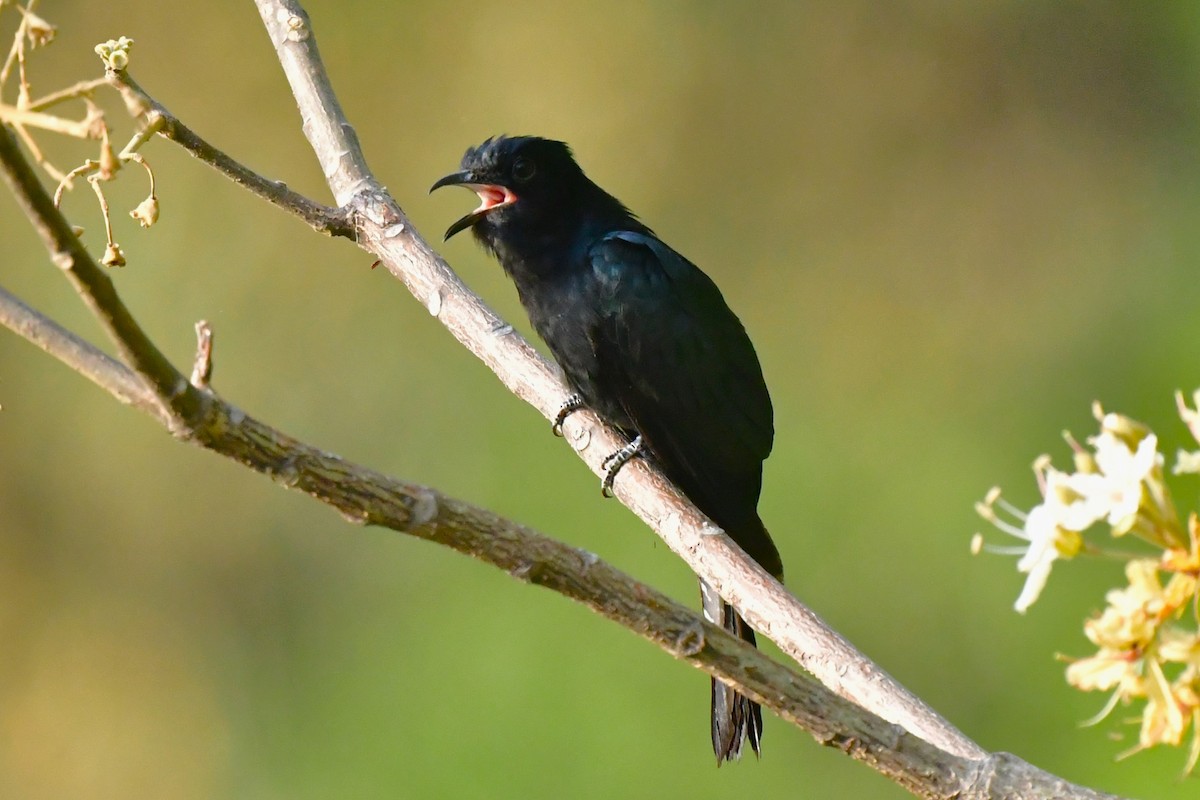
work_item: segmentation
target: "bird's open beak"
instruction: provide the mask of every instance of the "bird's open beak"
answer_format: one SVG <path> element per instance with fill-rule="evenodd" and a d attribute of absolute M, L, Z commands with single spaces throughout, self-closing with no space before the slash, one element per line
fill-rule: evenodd
<path fill-rule="evenodd" d="M 444 236 L 444 241 L 465 229 L 469 228 L 489 213 L 512 204 L 517 201 L 517 196 L 509 189 L 503 186 L 478 182 L 475 175 L 469 169 L 444 176 L 431 187 L 430 192 L 445 186 L 462 186 L 476 192 L 481 201 L 480 206 L 455 222 L 448 228 Z"/>

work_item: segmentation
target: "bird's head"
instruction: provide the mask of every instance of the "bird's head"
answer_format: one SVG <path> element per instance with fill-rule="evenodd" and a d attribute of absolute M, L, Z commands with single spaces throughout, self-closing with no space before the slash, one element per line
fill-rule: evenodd
<path fill-rule="evenodd" d="M 568 146 L 563 142 L 529 136 L 512 137 L 497 136 L 467 150 L 463 157 L 460 170 L 438 180 L 429 191 L 452 185 L 468 187 L 479 196 L 481 203 L 475 210 L 453 223 L 444 234 L 446 240 L 463 230 L 473 228 L 477 236 L 486 242 L 498 235 L 500 230 L 513 225 L 532 233 L 541 225 L 553 225 L 569 210 L 574 200 L 591 185 L 575 162 Z"/>

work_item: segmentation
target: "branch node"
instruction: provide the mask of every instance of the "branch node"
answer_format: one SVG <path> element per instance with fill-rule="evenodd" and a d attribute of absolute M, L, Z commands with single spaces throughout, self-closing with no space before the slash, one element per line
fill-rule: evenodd
<path fill-rule="evenodd" d="M 432 491 L 426 491 L 417 495 L 409 510 L 410 514 L 410 525 L 414 528 L 423 527 L 432 522 L 437 518 L 439 511 L 438 495 Z"/>
<path fill-rule="evenodd" d="M 426 303 L 428 312 L 435 318 L 439 316 L 442 309 L 444 297 L 443 290 L 439 287 L 430 295 Z"/>
<path fill-rule="evenodd" d="M 353 214 L 360 214 L 376 226 L 386 228 L 404 222 L 394 208 L 388 195 L 369 189 L 369 181 L 366 189 L 355 192 L 344 206 L 346 211 Z"/>
<path fill-rule="evenodd" d="M 698 625 L 684 628 L 673 642 L 675 654 L 681 658 L 693 658 L 699 655 L 704 649 L 706 645 L 706 638 L 703 628 Z"/>
<path fill-rule="evenodd" d="M 284 9 L 280 9 L 279 16 L 287 30 L 286 37 L 288 41 L 295 42 L 302 42 L 308 39 L 311 34 L 309 27 L 306 20 L 301 15 L 292 13 Z"/>

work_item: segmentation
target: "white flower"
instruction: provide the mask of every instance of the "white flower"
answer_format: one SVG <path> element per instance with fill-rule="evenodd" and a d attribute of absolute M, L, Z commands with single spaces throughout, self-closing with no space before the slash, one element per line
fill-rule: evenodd
<path fill-rule="evenodd" d="M 986 548 L 993 551 L 1019 555 L 1018 570 L 1028 577 L 1014 607 L 1022 614 L 1035 602 L 1046 583 L 1055 560 L 1074 558 L 1084 547 L 1083 533 L 1100 521 L 1108 522 L 1115 537 L 1131 532 L 1156 544 L 1182 541 L 1177 516 L 1162 477 L 1163 457 L 1157 452 L 1157 437 L 1141 424 L 1119 414 L 1106 413 L 1098 406 L 1093 410 L 1100 425 L 1100 434 L 1088 439 L 1089 449 L 1066 434 L 1075 455 L 1075 472 L 1067 473 L 1052 467 L 1049 456 L 1038 457 L 1033 466 L 1043 501 L 1026 513 L 1001 500 L 999 490 L 994 488 L 976 510 L 997 528 L 1028 543 L 1022 547 Z M 1003 511 L 1009 519 L 998 517 L 997 509 Z"/>
<path fill-rule="evenodd" d="M 1017 564 L 1018 571 L 1028 575 L 1022 590 L 1014 605 L 1016 611 L 1023 614 L 1036 600 L 1047 582 L 1053 563 L 1059 556 L 1059 533 L 1071 534 L 1056 524 L 1051 508 L 1044 504 L 1032 508 L 1026 518 L 1023 532 L 1029 542 L 1028 548 Z"/>
<path fill-rule="evenodd" d="M 1099 435 L 1088 440 L 1095 449 L 1095 463 L 1100 472 L 1094 477 L 1102 477 L 1091 486 L 1096 502 L 1106 507 L 1106 516 L 1116 536 L 1127 532 L 1133 525 L 1143 498 L 1143 483 L 1150 477 L 1155 467 L 1161 466 L 1162 458 L 1157 451 L 1157 436 L 1149 434 L 1139 441 L 1135 450 L 1131 450 L 1125 440 L 1106 429 Z"/>
<path fill-rule="evenodd" d="M 1036 600 L 1047 582 L 1054 561 L 1060 558 L 1071 558 L 1079 552 L 1083 544 L 1080 532 L 1097 519 L 1076 501 L 1064 502 L 1063 497 L 1058 491 L 1048 492 L 1046 500 L 1026 513 L 1000 499 L 999 490 L 992 490 L 983 503 L 977 505 L 977 511 L 999 529 L 1028 543 L 1023 547 L 988 547 L 990 551 L 1021 555 L 1017 565 L 1018 571 L 1028 576 L 1014 607 L 1020 613 L 1024 613 Z M 1059 476 L 1068 477 L 1042 463 L 1044 486 L 1059 486 Z M 1018 525 L 997 516 L 995 509 L 997 504 L 1009 515 L 1022 524 Z"/>
<path fill-rule="evenodd" d="M 1065 473 L 1052 467 L 1046 455 L 1035 462 L 1034 467 L 1044 498 L 1044 503 L 1052 509 L 1058 525 L 1070 531 L 1082 532 L 1107 515 L 1109 506 L 1103 488 L 1103 479 L 1098 474 L 1082 472 Z"/>

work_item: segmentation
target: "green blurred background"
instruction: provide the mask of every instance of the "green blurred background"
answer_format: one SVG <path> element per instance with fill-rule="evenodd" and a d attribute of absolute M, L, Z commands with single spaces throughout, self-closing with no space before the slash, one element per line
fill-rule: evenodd
<path fill-rule="evenodd" d="M 996 482 L 1026 507 L 1037 497 L 1029 463 L 1045 450 L 1068 462 L 1060 430 L 1090 434 L 1093 399 L 1153 424 L 1167 453 L 1187 443 L 1170 392 L 1200 385 L 1199 259 L 1200 5 L 1189 3 L 854 1 L 804 3 L 392 3 L 308 1 L 324 59 L 374 168 L 431 240 L 472 205 L 465 193 L 425 194 L 471 144 L 500 131 L 567 139 L 589 173 L 716 279 L 754 337 L 775 402 L 778 433 L 760 508 L 784 555 L 790 586 L 844 634 L 986 748 L 1010 751 L 1071 780 L 1138 797 L 1195 798 L 1196 780 L 1179 781 L 1182 751 L 1148 752 L 1116 765 L 1112 756 L 1136 743 L 1136 726 L 1077 729 L 1106 699 L 1069 690 L 1054 653 L 1088 654 L 1080 623 L 1120 579 L 1120 565 L 1080 561 L 1061 568 L 1026 618 L 1010 610 L 1021 585 L 1012 558 L 969 556 L 975 502 Z M 760 797 L 895 798 L 907 795 L 860 765 L 769 718 L 763 760 L 715 770 L 708 744 L 706 678 L 590 612 L 448 551 L 385 531 L 355 528 L 310 500 L 170 436 L 13 335 L 0 332 L 0 790 L 4 798 Z M 345 242 L 324 240 L 160 140 L 143 151 L 157 170 L 163 219 L 147 233 L 123 215 L 145 192 L 136 170 L 109 191 L 129 266 L 113 275 L 127 302 L 177 364 L 190 364 L 195 319 L 210 319 L 217 332 L 215 387 L 231 401 L 301 439 L 398 476 L 429 484 L 581 546 L 691 603 L 697 594 L 690 572 L 622 506 L 600 500 L 595 480 L 537 414 L 510 395 L 371 259 Z M 44 2 L 40 11 L 62 27 L 57 42 L 30 63 L 36 94 L 100 73 L 91 45 L 119 34 L 135 38 L 132 74 L 195 129 L 255 169 L 328 201 L 281 71 L 251 2 Z M 2 286 L 95 341 L 99 333 L 6 193 L 0 196 Z M 510 284 L 466 236 L 440 248 L 465 279 L 522 330 L 528 330 Z M 104 248 L 93 197 L 84 189 L 64 202 L 94 253 Z M 76 144 L 41 137 L 62 167 L 86 155 Z M 1175 492 L 1190 509 L 1196 485 L 1179 483 Z M 107 99 L 121 141 L 131 127 Z"/>

